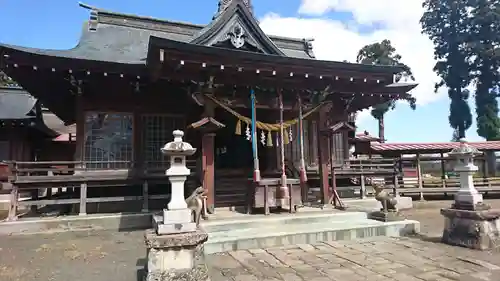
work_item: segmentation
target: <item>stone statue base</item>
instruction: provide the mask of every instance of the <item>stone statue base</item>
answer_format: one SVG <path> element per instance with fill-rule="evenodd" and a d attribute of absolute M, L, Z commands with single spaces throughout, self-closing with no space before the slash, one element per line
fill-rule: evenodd
<path fill-rule="evenodd" d="M 156 231 L 157 234 L 161 235 L 181 233 L 190 232 L 196 231 L 197 227 L 195 222 L 191 222 L 192 217 L 191 210 L 187 209 L 183 209 L 179 210 L 163 210 L 163 216 L 153 215 L 153 227 Z"/>
<path fill-rule="evenodd" d="M 452 205 L 451 209 L 467 210 L 472 211 L 481 211 L 490 210 L 491 208 L 490 206 L 481 202 L 476 204 L 470 203 L 471 202 L 459 201 L 455 200 L 455 201 Z"/>
<path fill-rule="evenodd" d="M 388 212 L 380 211 L 375 211 L 368 214 L 368 218 L 371 219 L 384 222 L 395 221 L 400 221 L 406 219 L 400 215 L 399 212 L 395 211 L 386 211 Z"/>
<path fill-rule="evenodd" d="M 146 273 L 143 280 L 146 281 L 168 281 L 172 280 L 195 281 L 203 281 L 210 280 L 204 257 L 203 248 L 203 244 L 208 238 L 208 234 L 199 229 L 194 232 L 180 233 L 165 235 L 158 235 L 153 229 L 145 231 L 145 241 L 147 249 L 147 264 L 145 269 Z"/>
<path fill-rule="evenodd" d="M 499 246 L 500 238 L 500 210 L 489 210 L 489 206 L 483 210 L 469 210 L 449 208 L 447 209 L 441 209 L 441 213 L 445 218 L 445 226 L 443 231 L 442 242 L 447 244 L 461 246 L 473 249 L 482 250 L 492 249 Z"/>

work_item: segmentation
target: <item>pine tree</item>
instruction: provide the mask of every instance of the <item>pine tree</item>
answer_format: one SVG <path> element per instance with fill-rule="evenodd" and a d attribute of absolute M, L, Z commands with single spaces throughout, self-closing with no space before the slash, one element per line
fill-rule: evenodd
<path fill-rule="evenodd" d="M 488 140 L 500 140 L 500 120 L 498 116 L 499 111 L 498 106 L 497 97 L 499 93 L 500 75 L 498 71 L 500 68 L 500 59 L 497 49 L 500 43 L 500 13 L 499 15 L 500 4 L 500 0 L 469 0 L 470 12 L 470 17 L 467 18 L 470 32 L 468 40 L 468 46 L 474 58 L 472 62 L 472 68 L 474 80 L 476 88 L 475 94 L 477 131 L 478 135 Z"/>
<path fill-rule="evenodd" d="M 356 61 L 363 64 L 384 65 L 399 66 L 403 68 L 402 72 L 396 75 L 396 82 L 399 82 L 402 78 L 406 79 L 415 80 L 415 79 L 410 67 L 401 62 L 402 57 L 396 53 L 396 49 L 392 45 L 390 41 L 386 39 L 380 42 L 364 46 L 363 48 L 359 50 Z M 396 104 L 394 100 L 393 100 L 374 106 L 371 111 L 371 115 L 378 121 L 379 131 L 379 137 L 382 143 L 385 139 L 384 117 L 387 112 L 395 108 Z M 414 98 L 410 98 L 409 100 L 411 108 L 415 109 L 416 104 Z"/>
<path fill-rule="evenodd" d="M 434 56 L 437 61 L 434 70 L 442 80 L 434 86 L 436 91 L 443 86 L 448 87 L 448 95 L 450 99 L 450 105 L 449 122 L 451 127 L 456 130 L 459 138 L 465 137 L 465 133 L 472 123 L 472 116 L 468 103 L 469 93 L 466 88 L 472 82 L 471 66 L 470 62 L 471 54 L 467 45 L 469 31 L 468 20 L 469 17 L 467 0 L 425 0 L 423 4 L 425 11 L 420 21 L 422 26 L 422 33 L 427 34 L 434 44 Z"/>

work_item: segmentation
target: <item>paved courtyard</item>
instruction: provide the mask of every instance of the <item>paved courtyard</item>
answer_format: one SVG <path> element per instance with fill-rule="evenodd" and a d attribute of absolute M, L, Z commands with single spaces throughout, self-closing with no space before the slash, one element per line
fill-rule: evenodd
<path fill-rule="evenodd" d="M 389 238 L 379 238 L 367 240 L 325 243 L 314 245 L 297 245 L 288 247 L 231 252 L 208 256 L 207 260 L 213 281 L 226 280 L 244 281 L 261 280 L 297 280 L 318 281 L 341 280 L 345 281 L 368 280 L 418 280 L 441 281 L 457 280 L 472 281 L 498 280 L 500 272 L 500 251 L 480 252 L 436 243 L 443 222 L 438 210 L 439 204 L 448 205 L 450 200 L 442 203 L 430 202 L 421 204 L 415 209 L 404 213 L 410 218 L 422 220 L 423 232 L 421 237 Z M 92 231 L 39 235 L 0 237 L 0 281 L 21 280 L 41 280 L 64 281 L 70 280 L 95 281 L 105 280 L 136 281 L 141 274 L 144 263 L 145 249 L 143 244 L 142 231 L 126 232 Z"/>

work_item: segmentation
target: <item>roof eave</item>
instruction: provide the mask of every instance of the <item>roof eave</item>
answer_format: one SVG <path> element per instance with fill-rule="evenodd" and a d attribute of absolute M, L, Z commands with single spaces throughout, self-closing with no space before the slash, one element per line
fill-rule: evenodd
<path fill-rule="evenodd" d="M 221 54 L 221 52 L 224 52 L 225 56 L 230 56 L 236 58 L 243 58 L 257 62 L 288 63 L 294 65 L 302 65 L 306 66 L 328 68 L 338 70 L 354 71 L 381 74 L 394 74 L 399 72 L 399 67 L 391 66 L 366 65 L 333 61 L 317 60 L 289 57 L 285 57 L 274 55 L 242 51 L 242 50 L 225 49 L 217 47 L 213 47 L 203 46 L 181 42 L 154 36 L 151 35 L 148 48 L 148 63 L 150 62 L 152 49 L 156 48 L 165 49 L 169 49 L 189 53 L 195 53 L 207 55 Z M 417 84 L 411 85 L 404 85 L 409 89 L 415 88 Z M 392 88 L 404 89 L 402 87 L 397 87 L 393 86 Z"/>

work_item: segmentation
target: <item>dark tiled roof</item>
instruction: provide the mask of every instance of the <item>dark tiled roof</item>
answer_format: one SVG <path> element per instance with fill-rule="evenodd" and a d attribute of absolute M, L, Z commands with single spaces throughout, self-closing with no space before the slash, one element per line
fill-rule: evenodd
<path fill-rule="evenodd" d="M 35 106 L 37 101 L 34 97 L 25 92 L 21 89 L 17 88 L 4 88 L 0 87 L 0 120 L 12 120 L 27 119 L 36 118 L 36 110 Z"/>
<path fill-rule="evenodd" d="M 195 35 L 202 30 L 203 26 L 139 16 L 111 12 L 83 5 L 84 7 L 93 9 L 93 13 L 98 19 L 87 21 L 84 25 L 78 45 L 68 50 L 55 50 L 31 48 L 4 44 L 0 44 L 0 48 L 4 47 L 21 51 L 38 54 L 59 57 L 90 60 L 131 64 L 145 64 L 150 36 L 163 38 L 181 42 L 190 42 Z M 311 58 L 306 51 L 304 42 L 299 39 L 275 37 L 270 38 L 288 57 Z"/>
<path fill-rule="evenodd" d="M 66 126 L 62 120 L 54 114 L 46 110 L 43 110 L 37 103 L 37 99 L 21 88 L 12 88 L 0 87 L 0 120 L 24 120 L 31 119 L 37 123 L 41 129 L 53 135 L 57 135 L 75 131 L 71 126 Z"/>

